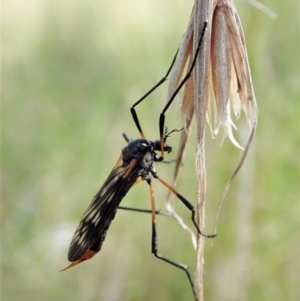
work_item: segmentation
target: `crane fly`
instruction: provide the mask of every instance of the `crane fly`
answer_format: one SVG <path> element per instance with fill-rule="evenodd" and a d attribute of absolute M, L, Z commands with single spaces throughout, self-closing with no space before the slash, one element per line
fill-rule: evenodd
<path fill-rule="evenodd" d="M 136 139 L 131 139 L 125 133 L 123 135 L 128 144 L 124 147 L 118 160 L 108 177 L 94 198 L 84 214 L 74 235 L 71 242 L 68 254 L 68 260 L 72 263 L 61 271 L 63 271 L 75 266 L 84 261 L 90 259 L 100 251 L 110 225 L 115 216 L 118 209 L 127 209 L 135 211 L 150 212 L 152 217 L 152 227 L 151 250 L 154 256 L 186 272 L 196 301 L 197 299 L 193 282 L 187 265 L 178 263 L 163 256 L 158 253 L 158 249 L 156 225 L 156 217 L 155 202 L 152 184 L 152 178 L 156 179 L 174 194 L 191 212 L 191 218 L 199 234 L 208 237 L 215 237 L 216 235 L 207 235 L 201 232 L 195 219 L 196 213 L 194 206 L 171 186 L 158 176 L 153 163 L 164 161 L 164 152 L 171 153 L 172 147 L 167 144 L 167 139 L 175 130 L 168 132 L 165 128 L 165 113 L 182 87 L 191 76 L 200 48 L 206 29 L 207 23 L 205 22 L 196 52 L 189 70 L 171 97 L 166 104 L 159 118 L 159 125 L 160 139 L 154 141 L 146 139 L 141 127 L 136 113 L 135 108 L 140 103 L 166 80 L 174 64 L 177 54 L 175 56 L 172 63 L 165 76 L 150 90 L 145 95 L 132 105 L 131 112 L 133 119 L 142 138 Z M 151 210 L 146 210 L 122 207 L 119 205 L 132 186 L 140 181 L 146 181 L 149 187 L 151 204 Z M 160 151 L 160 155 L 156 154 Z"/>
<path fill-rule="evenodd" d="M 153 162 L 159 161 L 159 156 L 155 153 L 160 150 L 160 140 L 152 141 L 142 138 L 133 140 L 128 138 L 127 134 L 123 134 L 128 140 L 128 145 L 123 148 L 121 155 L 107 179 L 93 199 L 83 216 L 81 221 L 74 235 L 69 249 L 68 258 L 71 263 L 65 270 L 70 268 L 86 260 L 91 258 L 100 251 L 103 242 L 111 222 L 114 219 L 118 206 L 129 190 L 135 183 L 145 180 L 151 189 L 151 199 L 154 207 L 154 202 L 150 174 L 155 178 L 157 178 L 163 182 L 157 175 Z M 171 152 L 172 148 L 164 143 L 164 151 Z M 165 141 L 171 133 L 166 131 Z"/>

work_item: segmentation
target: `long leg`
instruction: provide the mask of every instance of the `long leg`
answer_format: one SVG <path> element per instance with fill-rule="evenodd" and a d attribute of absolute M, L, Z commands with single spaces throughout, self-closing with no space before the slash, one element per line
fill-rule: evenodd
<path fill-rule="evenodd" d="M 196 221 L 195 216 L 196 212 L 194 206 L 186 199 L 174 189 L 174 188 L 159 177 L 156 177 L 159 181 L 173 193 L 179 198 L 182 202 L 192 213 L 191 218 L 199 234 L 200 234 L 205 237 L 210 238 L 216 237 L 217 235 L 218 234 L 207 235 L 202 232 L 199 228 Z"/>
<path fill-rule="evenodd" d="M 199 40 L 197 48 L 191 65 L 189 70 L 168 101 L 165 106 L 160 115 L 159 122 L 160 139 L 161 145 L 161 155 L 160 160 L 163 160 L 164 156 L 164 130 L 165 118 L 165 114 L 171 104 L 183 86 L 190 77 L 193 71 L 200 49 L 206 29 L 207 25 L 207 22 L 204 22 L 204 23 L 200 39 Z"/>
<path fill-rule="evenodd" d="M 150 209 L 144 209 L 129 207 L 122 206 L 118 206 L 118 209 L 120 209 L 129 211 L 145 213 L 152 213 L 152 210 Z M 155 213 L 156 215 L 171 216 L 171 214 L 167 212 L 159 210 L 156 210 Z"/>
<path fill-rule="evenodd" d="M 139 104 L 149 95 L 163 83 L 166 81 L 169 74 L 175 62 L 178 51 L 179 50 L 177 50 L 172 62 L 165 76 L 152 88 L 143 96 L 137 101 L 133 104 L 130 110 L 135 123 L 141 136 L 144 138 L 145 138 L 145 136 L 143 132 L 137 115 L 135 109 L 135 107 Z"/>
<path fill-rule="evenodd" d="M 157 230 L 156 232 L 156 215 L 155 204 L 154 193 L 151 184 L 149 184 L 150 196 L 151 200 L 152 216 L 152 231 L 151 246 L 151 250 L 155 257 L 168 263 L 184 271 L 186 274 L 192 289 L 195 300 L 196 301 L 198 301 L 195 290 L 194 283 L 193 283 L 191 275 L 188 269 L 188 266 L 178 263 L 167 258 L 158 253 Z"/>

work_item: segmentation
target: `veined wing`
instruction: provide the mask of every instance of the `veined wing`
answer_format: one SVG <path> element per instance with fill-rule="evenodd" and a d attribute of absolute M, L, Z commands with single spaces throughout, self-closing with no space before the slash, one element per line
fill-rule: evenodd
<path fill-rule="evenodd" d="M 92 258 L 100 250 L 111 222 L 115 216 L 117 208 L 121 201 L 138 177 L 138 173 L 134 168 L 136 164 L 136 160 L 132 160 L 127 166 L 120 165 L 116 165 L 98 192 L 94 197 L 91 203 L 84 214 L 76 231 L 75 232 L 70 245 L 68 256 L 69 261 L 72 262 L 65 270 L 72 267 L 85 260 Z"/>

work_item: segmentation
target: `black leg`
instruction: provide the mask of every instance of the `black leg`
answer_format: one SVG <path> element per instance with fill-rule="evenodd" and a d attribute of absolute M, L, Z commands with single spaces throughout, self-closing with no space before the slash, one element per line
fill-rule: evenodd
<path fill-rule="evenodd" d="M 184 271 L 186 271 L 185 272 L 187 276 L 194 295 L 195 301 L 198 301 L 195 290 L 194 284 L 192 280 L 192 278 L 188 269 L 188 267 L 189 266 L 178 263 L 177 263 L 163 256 L 158 253 L 158 248 L 157 239 L 156 226 L 155 222 L 153 223 L 152 224 L 152 253 L 153 253 L 155 257 L 168 263 Z"/>
<path fill-rule="evenodd" d="M 173 193 L 179 198 L 182 202 L 192 213 L 191 218 L 198 232 L 198 233 L 207 238 L 212 238 L 217 236 L 217 234 L 208 235 L 203 233 L 199 228 L 196 221 L 195 216 L 196 212 L 194 206 L 186 199 L 174 189 L 174 188 L 159 177 L 156 177 L 159 181 Z"/>
<path fill-rule="evenodd" d="M 207 25 L 207 22 L 204 22 L 204 23 L 200 39 L 191 65 L 189 70 L 181 82 L 178 86 L 175 91 L 166 104 L 160 115 L 159 120 L 160 141 L 161 143 L 161 156 L 160 160 L 163 160 L 164 150 L 163 146 L 164 144 L 164 134 L 165 114 L 166 112 L 173 101 L 183 86 L 190 77 L 194 68 L 200 49 L 206 29 Z"/>
<path fill-rule="evenodd" d="M 165 114 L 171 104 L 183 86 L 190 77 L 194 68 L 200 49 L 207 26 L 207 22 L 204 22 L 202 33 L 197 47 L 196 52 L 189 70 L 181 82 L 178 86 L 173 94 L 167 102 L 159 117 L 159 127 L 161 147 L 161 155 L 159 159 L 161 162 L 164 157 L 164 134 Z M 143 96 L 137 101 L 133 104 L 130 110 L 134 121 L 141 136 L 145 139 L 145 136 L 142 129 L 136 112 L 135 107 L 139 104 L 157 88 L 166 81 L 169 74 L 175 62 L 178 50 L 177 51 L 173 60 L 165 76 L 152 88 Z"/>
<path fill-rule="evenodd" d="M 144 138 L 145 138 L 145 136 L 143 132 L 137 115 L 135 109 L 135 107 L 139 104 L 156 89 L 167 80 L 167 78 L 175 62 L 178 50 L 177 51 L 169 68 L 165 76 L 152 88 L 143 96 L 137 101 L 133 104 L 130 110 L 135 123 L 141 136 Z"/>
<path fill-rule="evenodd" d="M 145 213 L 152 213 L 152 210 L 148 209 L 144 209 L 129 207 L 122 206 L 118 206 L 118 210 L 119 209 L 130 211 Z M 167 212 L 159 210 L 156 210 L 155 213 L 157 215 L 170 216 L 171 214 Z"/>
<path fill-rule="evenodd" d="M 152 211 L 151 209 L 152 217 L 152 230 L 151 247 L 151 251 L 154 255 L 155 257 L 172 265 L 182 270 L 186 273 L 188 279 L 193 292 L 194 297 L 195 301 L 198 301 L 195 290 L 194 283 L 193 283 L 191 275 L 188 269 L 188 266 L 178 263 L 167 258 L 158 253 L 158 247 L 156 225 L 156 217 L 155 202 L 153 190 L 151 184 L 149 184 L 150 195 L 151 199 L 151 205 Z"/>

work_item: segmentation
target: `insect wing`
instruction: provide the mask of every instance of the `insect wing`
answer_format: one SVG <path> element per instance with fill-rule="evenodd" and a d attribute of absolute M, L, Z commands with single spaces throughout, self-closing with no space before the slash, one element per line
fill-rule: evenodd
<path fill-rule="evenodd" d="M 99 252 L 110 224 L 114 217 L 118 206 L 129 188 L 124 191 L 124 187 L 132 184 L 128 182 L 128 173 L 133 167 L 133 163 L 125 166 L 121 165 L 114 167 L 107 179 L 93 199 L 83 216 L 77 229 L 75 232 L 70 245 L 68 256 L 69 261 L 73 263 L 64 270 L 74 266 L 83 261 L 89 259 Z"/>

